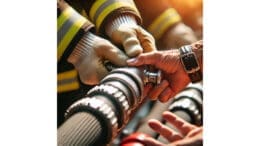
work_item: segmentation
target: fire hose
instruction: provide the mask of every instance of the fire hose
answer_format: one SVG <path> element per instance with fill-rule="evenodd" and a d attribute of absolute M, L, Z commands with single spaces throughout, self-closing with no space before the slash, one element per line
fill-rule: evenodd
<path fill-rule="evenodd" d="M 161 73 L 154 73 L 144 70 L 143 72 L 136 68 L 132 67 L 120 68 L 114 69 L 96 86 L 87 92 L 86 96 L 72 104 L 68 109 L 65 115 L 66 120 L 58 129 L 58 145 L 81 145 L 100 146 L 109 144 L 113 140 L 128 121 L 131 113 L 143 100 L 143 87 L 145 83 L 152 82 L 156 84 L 160 81 Z"/>

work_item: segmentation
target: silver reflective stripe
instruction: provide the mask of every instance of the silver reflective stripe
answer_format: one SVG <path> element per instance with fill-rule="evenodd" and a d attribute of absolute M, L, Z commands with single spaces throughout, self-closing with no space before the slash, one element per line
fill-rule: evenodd
<path fill-rule="evenodd" d="M 58 36 L 57 43 L 59 44 L 64 37 L 71 27 L 75 22 L 76 21 L 81 18 L 82 18 L 82 16 L 74 10 L 72 10 L 72 14 L 71 15 L 64 23 L 60 28 L 58 31 Z"/>

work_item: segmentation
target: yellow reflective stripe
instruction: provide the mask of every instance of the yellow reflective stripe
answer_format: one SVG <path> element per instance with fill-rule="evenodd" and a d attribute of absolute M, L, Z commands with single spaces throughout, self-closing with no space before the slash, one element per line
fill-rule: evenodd
<path fill-rule="evenodd" d="M 170 13 L 177 13 L 174 9 L 170 8 L 170 9 L 165 10 L 161 15 L 156 18 L 148 28 L 148 30 L 153 30 L 166 18 L 167 18 Z"/>
<path fill-rule="evenodd" d="M 94 19 L 95 14 L 98 9 L 102 4 L 106 2 L 106 0 L 96 0 L 96 1 L 93 5 L 90 10 L 90 15 L 89 15 L 91 20 L 93 21 Z"/>
<path fill-rule="evenodd" d="M 179 22 L 181 20 L 179 16 L 178 17 L 174 17 L 172 18 L 161 26 L 160 31 L 157 32 L 159 33 L 155 33 L 154 36 L 155 39 L 159 39 L 168 28 L 177 22 Z"/>
<path fill-rule="evenodd" d="M 58 81 L 66 79 L 68 79 L 72 78 L 77 77 L 77 72 L 74 68 L 74 70 L 67 71 L 65 72 L 59 73 L 57 79 L 58 77 Z"/>
<path fill-rule="evenodd" d="M 57 78 L 58 80 L 58 92 L 63 92 L 68 91 L 75 90 L 79 88 L 79 84 L 77 80 L 77 72 L 74 68 L 74 70 L 67 71 L 65 72 L 59 73 Z M 61 81 L 65 81 L 66 80 L 72 80 L 72 82 L 71 82 L 59 84 L 59 82 L 61 83 Z"/>
<path fill-rule="evenodd" d="M 80 17 L 76 22 L 75 20 L 75 23 L 71 26 L 69 30 L 58 45 L 58 60 L 59 60 L 66 48 L 69 44 L 73 38 L 79 30 L 84 23 L 86 22 L 86 19 L 84 17 Z"/>
<path fill-rule="evenodd" d="M 180 21 L 181 19 L 181 18 L 175 9 L 171 8 L 170 8 L 166 10 L 160 15 L 160 16 L 156 18 L 148 28 L 148 31 L 152 33 L 155 38 L 158 39 L 164 32 L 167 28 L 168 27 L 173 24 Z"/>
<path fill-rule="evenodd" d="M 60 28 L 72 14 L 73 10 L 71 7 L 67 7 L 69 8 L 66 8 L 58 18 L 58 25 L 57 23 L 58 27 L 58 31 Z"/>
<path fill-rule="evenodd" d="M 82 8 L 81 14 L 82 16 L 88 19 L 88 16 L 85 10 L 83 9 Z"/>
<path fill-rule="evenodd" d="M 106 16 L 114 10 L 122 7 L 129 7 L 133 9 L 137 12 L 138 12 L 136 8 L 132 5 L 130 3 L 122 2 L 116 2 L 112 4 L 105 8 L 102 12 L 98 17 L 96 21 L 96 25 L 97 29 L 99 29 L 101 24 Z"/>
<path fill-rule="evenodd" d="M 62 85 L 58 86 L 58 93 L 63 92 L 75 90 L 79 88 L 79 84 L 76 80 L 75 82 L 73 82 L 69 84 Z"/>

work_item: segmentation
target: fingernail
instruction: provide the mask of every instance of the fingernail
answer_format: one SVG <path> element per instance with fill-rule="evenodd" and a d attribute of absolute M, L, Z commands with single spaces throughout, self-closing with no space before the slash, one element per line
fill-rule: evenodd
<path fill-rule="evenodd" d="M 136 62 L 138 60 L 135 58 L 130 58 L 132 59 L 128 59 L 127 62 L 128 63 L 132 64 Z"/>

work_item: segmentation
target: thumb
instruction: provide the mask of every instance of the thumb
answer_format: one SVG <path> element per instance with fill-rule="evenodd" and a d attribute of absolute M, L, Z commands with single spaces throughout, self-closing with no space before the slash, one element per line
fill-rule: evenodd
<path fill-rule="evenodd" d="M 131 28 L 124 26 L 120 26 L 117 31 L 112 34 L 112 37 L 117 43 L 122 44 L 124 48 L 126 53 L 129 57 L 133 57 L 137 56 L 143 52 L 143 50 L 138 39 L 136 35 L 136 31 L 135 28 Z"/>
<path fill-rule="evenodd" d="M 152 35 L 146 31 L 141 27 L 139 26 L 136 32 L 137 32 L 137 36 L 139 41 L 140 41 L 141 45 L 144 50 L 144 52 L 149 52 L 157 50 L 156 48 L 155 41 Z"/>
<path fill-rule="evenodd" d="M 128 58 L 128 57 L 125 53 L 115 46 L 112 44 L 110 43 L 108 44 L 107 45 L 103 47 L 105 48 L 100 49 L 99 53 L 102 58 L 108 60 L 112 63 L 118 66 L 125 66 L 127 65 L 126 61 Z"/>
<path fill-rule="evenodd" d="M 140 45 L 139 41 L 136 36 L 132 34 L 128 34 L 128 36 L 127 36 L 122 40 L 122 44 L 124 48 L 127 55 L 131 57 L 133 57 L 137 56 L 142 53 L 142 49 L 143 50 L 141 46 Z"/>

